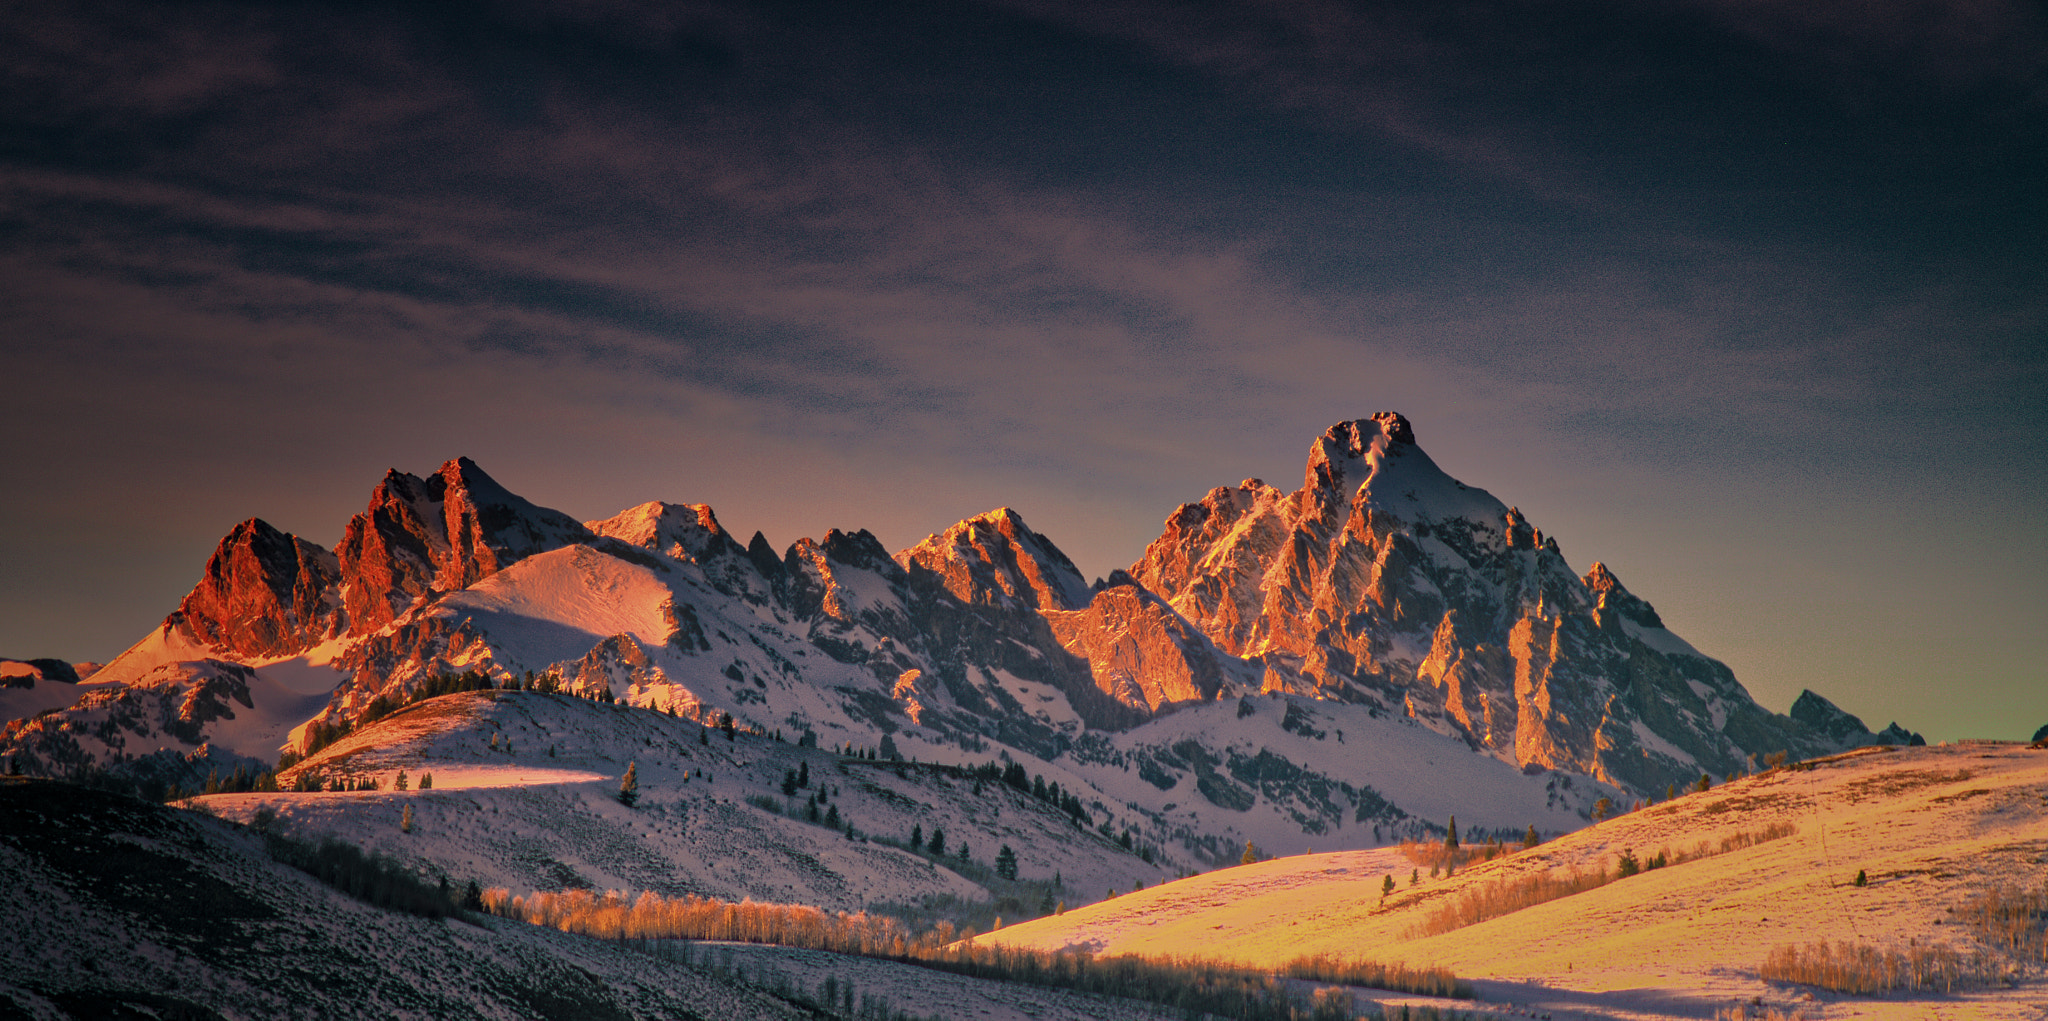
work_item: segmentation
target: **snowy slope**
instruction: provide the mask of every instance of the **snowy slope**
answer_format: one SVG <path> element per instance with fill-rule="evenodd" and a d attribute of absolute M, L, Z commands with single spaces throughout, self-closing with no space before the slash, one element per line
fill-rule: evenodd
<path fill-rule="evenodd" d="M 1540 846 L 1410 886 L 1411 863 L 1394 850 L 1296 856 L 1194 877 L 985 936 L 1008 945 L 1152 954 L 1200 952 L 1220 958 L 1272 965 L 1301 954 L 1325 952 L 1444 966 L 1515 1003 L 1550 1005 L 1564 1017 L 1708 1017 L 1715 1009 L 1758 996 L 1781 1003 L 1804 994 L 1758 981 L 1757 966 L 1773 945 L 1849 939 L 1888 949 L 1944 944 L 1966 954 L 1977 947 L 1952 915 L 1970 896 L 2006 884 L 2042 885 L 2048 852 L 2048 752 L 2005 743 L 1867 751 L 1752 777 L 1613 819 Z M 1425 914 L 1456 896 L 1504 879 L 1612 865 L 1625 848 L 1642 857 L 1789 822 L 1794 835 L 1644 873 L 1438 936 L 1414 933 Z M 1931 1001 L 1912 995 L 1877 1004 L 1826 994 L 1801 1006 L 1813 1018 L 1960 1016 L 2039 1019 L 2048 1000 L 2048 978 L 2036 968 L 2016 986 Z M 1395 876 L 1398 891 L 1381 905 L 1381 880 Z M 1869 876 L 1867 888 L 1851 884 L 1859 869 Z"/>
<path fill-rule="evenodd" d="M 581 887 L 804 903 L 840 910 L 944 896 L 984 902 L 993 895 L 979 883 L 999 847 L 1009 843 L 1018 853 L 1021 880 L 1063 879 L 1073 903 L 1140 882 L 1157 883 L 1169 874 L 1034 800 L 999 784 L 982 785 L 930 766 L 894 766 L 738 732 L 730 742 L 719 730 L 649 710 L 529 691 L 454 694 L 417 704 L 342 740 L 282 775 L 287 786 L 300 774 L 379 779 L 379 792 L 217 795 L 200 800 L 223 815 L 246 820 L 268 806 L 289 826 L 307 833 L 330 833 L 445 872 L 520 892 Z M 946 831 L 950 856 L 964 843 L 976 865 L 971 871 L 903 849 L 913 829 Z M 841 830 L 803 820 L 805 801 L 824 789 Z M 634 765 L 640 796 L 632 808 L 618 802 L 617 792 L 628 764 Z M 812 784 L 789 798 L 781 792 L 785 773 L 806 769 Z M 400 831 L 406 805 L 414 808 L 414 831 Z M 394 790 L 398 771 L 408 771 L 412 790 Z M 749 801 L 769 797 L 781 810 L 771 813 Z M 415 786 L 426 772 L 434 776 L 433 790 Z"/>
<path fill-rule="evenodd" d="M 14 781 L 0 784 L 0 922 L 15 936 L 0 946 L 0 1015 L 34 1018 L 334 1018 L 355 1017 L 668 1019 L 682 1017 L 794 1019 L 818 1016 L 745 983 L 594 940 L 495 918 L 430 919 L 373 908 L 272 859 L 255 833 L 220 821 L 69 785 Z"/>

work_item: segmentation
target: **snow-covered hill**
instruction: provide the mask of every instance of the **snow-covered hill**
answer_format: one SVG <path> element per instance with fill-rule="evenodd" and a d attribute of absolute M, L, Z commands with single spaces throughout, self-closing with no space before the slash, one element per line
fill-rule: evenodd
<path fill-rule="evenodd" d="M 379 791 L 215 795 L 200 800 L 212 810 L 245 821 L 266 809 L 300 832 L 336 835 L 424 868 L 525 892 L 579 887 L 807 904 L 855 912 L 875 902 L 987 898 L 992 862 L 1002 845 L 1014 848 L 1022 882 L 1057 886 L 1050 895 L 1077 903 L 1137 883 L 1156 884 L 1172 874 L 1030 794 L 947 767 L 866 759 L 701 724 L 655 711 L 557 694 L 494 691 L 447 695 L 416 704 L 339 741 L 282 775 L 288 788 L 303 774 L 379 782 Z M 639 794 L 631 807 L 617 797 L 628 766 L 634 768 Z M 943 831 L 943 854 L 909 851 L 914 831 L 923 843 Z M 395 790 L 399 772 L 407 772 L 408 791 Z M 402 827 L 409 806 L 413 828 Z"/>
<path fill-rule="evenodd" d="M 0 1015 L 28 1018 L 295 1018 L 410 1017 L 666 1019 L 684 1017 L 816 1019 L 817 1012 L 728 977 L 537 926 L 483 917 L 433 919 L 372 907 L 273 859 L 256 833 L 212 819 L 64 783 L 0 780 L 0 921 L 13 936 L 0 945 Z"/>
<path fill-rule="evenodd" d="M 1212 872 L 992 933 L 982 938 L 1037 949 L 1084 948 L 1100 953 L 1179 954 L 1191 951 L 1267 967 L 1304 954 L 1327 953 L 1445 967 L 1477 982 L 1485 1000 L 1539 1007 L 1559 1017 L 1712 1017 L 1716 1010 L 1759 997 L 1815 1019 L 1957 1017 L 2032 1019 L 2048 1016 L 2048 970 L 1998 965 L 2016 984 L 1958 994 L 1900 994 L 1871 1001 L 1760 981 L 1758 969 L 1773 947 L 1850 940 L 1897 953 L 1945 946 L 1964 956 L 1989 948 L 1963 920 L 1970 899 L 1997 888 L 2043 890 L 2048 869 L 2048 751 L 2011 744 L 1967 745 L 1866 750 L 1760 774 L 1618 817 L 1550 842 L 1438 877 L 1396 849 L 1300 855 Z M 1625 851 L 1642 861 L 1693 854 L 1703 842 L 1711 853 L 1440 934 L 1418 932 L 1431 913 L 1474 893 L 1517 879 L 1614 869 Z M 1718 853 L 1729 838 L 1767 834 L 1776 825 L 1794 833 Z M 1381 899 L 1386 878 L 1396 881 L 1393 895 Z"/>

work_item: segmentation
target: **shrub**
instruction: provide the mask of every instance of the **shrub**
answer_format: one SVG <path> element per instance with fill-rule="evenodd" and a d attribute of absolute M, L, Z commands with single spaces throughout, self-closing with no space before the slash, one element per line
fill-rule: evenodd
<path fill-rule="evenodd" d="M 2031 889 L 2008 887 L 1995 888 L 1968 900 L 1958 912 L 1962 922 L 1970 927 L 1974 935 L 1995 950 L 2023 963 L 2033 965 L 2048 964 L 2048 885 Z"/>
<path fill-rule="evenodd" d="M 1471 985 L 1442 968 L 1414 968 L 1404 965 L 1390 965 L 1359 958 L 1340 958 L 1326 953 L 1295 958 L 1280 967 L 1279 973 L 1293 979 L 1381 989 L 1447 998 L 1470 999 L 1475 995 Z"/>
<path fill-rule="evenodd" d="M 1260 970 L 1191 959 L 1099 958 L 1079 952 L 1054 953 L 976 944 L 974 929 L 958 930 L 947 920 L 918 935 L 895 919 L 871 914 L 831 914 L 811 906 L 726 902 L 690 896 L 669 900 L 649 891 L 632 900 L 617 892 L 574 891 L 515 897 L 502 888 L 481 892 L 479 903 L 494 914 L 606 939 L 693 939 L 768 943 L 877 957 L 955 974 L 1128 998 L 1157 1004 L 1190 1016 L 1212 1015 L 1255 1021 L 1300 1021 L 1310 1010 L 1280 977 Z M 1425 995 L 1471 998 L 1471 987 L 1443 970 L 1384 966 L 1365 961 L 1320 957 L 1297 959 L 1278 970 L 1284 978 L 1370 986 Z"/>
<path fill-rule="evenodd" d="M 264 834 L 266 849 L 274 859 L 297 869 L 350 896 L 374 905 L 430 918 L 441 918 L 456 910 L 445 888 L 430 885 L 381 854 L 365 854 L 361 849 L 330 837 L 314 844 L 287 837 L 273 830 Z"/>
<path fill-rule="evenodd" d="M 1790 1012 L 1757 1004 L 1719 1008 L 1714 1016 L 1715 1021 L 1806 1021 L 1806 1014 L 1794 1011 Z"/>
<path fill-rule="evenodd" d="M 1858 995 L 1877 995 L 1901 990 L 1953 992 L 1957 989 L 1983 984 L 1993 978 L 1993 969 L 1981 954 L 1965 958 L 1947 946 L 1910 945 L 1905 952 L 1882 950 L 1864 943 L 1823 942 L 1803 946 L 1784 944 L 1770 950 L 1758 972 L 1764 980 L 1794 983 Z"/>
<path fill-rule="evenodd" d="M 1562 876 L 1544 873 L 1493 883 L 1466 893 L 1435 909 L 1410 934 L 1415 938 L 1436 935 L 1501 916 L 1532 906 L 1600 887 L 1612 881 L 1603 869 L 1584 874 L 1576 869 Z"/>

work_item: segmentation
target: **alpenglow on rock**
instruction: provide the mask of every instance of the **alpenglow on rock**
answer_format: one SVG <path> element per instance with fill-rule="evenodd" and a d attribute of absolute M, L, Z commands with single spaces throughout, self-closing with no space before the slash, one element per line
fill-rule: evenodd
<path fill-rule="evenodd" d="M 1311 443 L 1300 486 L 1288 493 L 1254 478 L 1176 508 L 1138 562 L 1090 586 L 1059 547 L 1006 507 L 967 519 L 895 553 L 865 529 L 835 530 L 776 552 L 758 531 L 744 547 L 704 504 L 650 502 L 586 524 L 512 494 L 465 457 L 426 477 L 389 471 L 332 553 L 251 518 L 229 533 L 176 613 L 97 676 L 105 688 L 0 731 L 0 754 L 41 772 L 108 767 L 163 753 L 191 762 L 301 754 L 460 675 L 797 735 L 828 747 L 878 747 L 884 738 L 940 762 L 1030 757 L 1135 822 L 1219 862 L 1233 839 L 1335 838 L 1349 825 L 1373 841 L 1435 832 L 1434 778 L 1398 777 L 1367 749 L 1442 749 L 1511 802 L 1570 821 L 1600 796 L 1653 796 L 1782 750 L 1798 757 L 1914 736 L 1895 725 L 1874 736 L 1856 718 L 1809 692 L 1787 717 L 1759 708 L 1725 666 L 1693 649 L 1601 562 L 1579 576 L 1552 540 L 1514 508 L 1440 470 L 1398 413 L 1337 423 Z M 1518 809 L 1495 822 L 1519 835 L 1529 818 Z"/>
<path fill-rule="evenodd" d="M 1332 426 L 1311 447 L 1302 485 L 1290 494 L 1253 479 L 1178 508 L 1130 574 L 1194 623 L 1223 650 L 1261 665 L 1265 689 L 1382 706 L 1468 737 L 1475 744 L 1525 767 L 1582 772 L 1640 792 L 1743 768 L 1754 757 L 1782 750 L 1802 755 L 1868 742 L 1874 737 L 1850 716 L 1816 727 L 1762 710 L 1726 668 L 1680 639 L 1602 563 L 1577 577 L 1557 546 L 1516 509 L 1447 475 L 1420 447 L 1402 415 L 1385 413 Z"/>

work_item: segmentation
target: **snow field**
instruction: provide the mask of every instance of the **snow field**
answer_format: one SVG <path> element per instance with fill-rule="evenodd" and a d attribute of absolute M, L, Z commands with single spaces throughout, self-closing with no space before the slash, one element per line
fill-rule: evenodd
<path fill-rule="evenodd" d="M 887 842 L 907 843 L 912 828 L 946 830 L 949 855 L 965 842 L 978 868 L 985 870 L 1005 842 L 1017 852 L 1022 880 L 1063 879 L 1069 905 L 1168 875 L 1090 831 L 1084 833 L 1047 806 L 995 782 L 982 786 L 936 767 L 854 760 L 741 732 L 731 743 L 717 730 L 648 710 L 529 692 L 476 692 L 430 699 L 350 735 L 285 775 L 287 785 L 299 770 L 376 777 L 378 792 L 226 795 L 202 799 L 228 817 L 246 819 L 268 805 L 285 826 L 310 837 L 329 833 L 414 864 L 419 870 L 522 892 L 583 888 L 809 904 L 849 912 L 877 902 L 915 903 L 934 896 L 987 902 L 991 892 L 958 872 Z M 866 841 L 801 819 L 806 799 L 820 788 L 830 791 L 829 801 Z M 627 764 L 636 765 L 639 801 L 629 809 L 616 797 Z M 784 774 L 806 766 L 812 785 L 788 799 L 781 792 Z M 405 803 L 414 806 L 413 833 L 398 830 Z M 391 789 L 398 770 L 406 770 L 413 790 Z M 782 811 L 769 813 L 749 801 L 770 798 Z M 425 772 L 434 774 L 433 790 L 416 789 Z"/>

